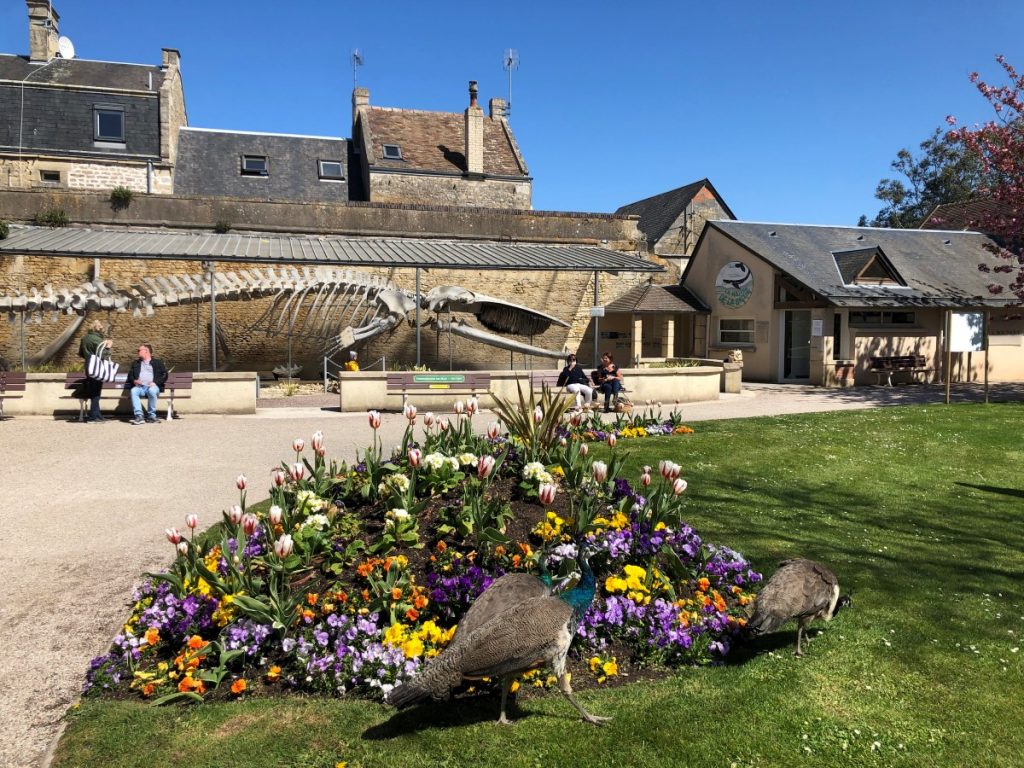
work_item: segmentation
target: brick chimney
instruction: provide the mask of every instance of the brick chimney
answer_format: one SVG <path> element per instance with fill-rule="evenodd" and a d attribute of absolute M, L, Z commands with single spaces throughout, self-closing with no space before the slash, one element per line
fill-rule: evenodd
<path fill-rule="evenodd" d="M 48 62 L 57 55 L 59 34 L 58 28 L 59 16 L 48 0 L 26 0 L 29 18 L 30 62 Z"/>
<path fill-rule="evenodd" d="M 356 124 L 358 115 L 361 109 L 369 106 L 369 90 L 364 87 L 355 87 L 352 93 L 352 123 L 354 128 Z"/>
<path fill-rule="evenodd" d="M 477 99 L 478 94 L 477 81 L 469 81 L 469 89 L 470 103 L 465 112 L 465 146 L 466 172 L 470 175 L 482 175 L 484 171 L 483 154 L 483 147 L 484 117 L 483 110 L 478 106 Z"/>

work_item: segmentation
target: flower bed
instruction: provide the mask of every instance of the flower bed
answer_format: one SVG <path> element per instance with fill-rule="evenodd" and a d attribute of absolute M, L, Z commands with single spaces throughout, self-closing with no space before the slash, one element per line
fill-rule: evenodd
<path fill-rule="evenodd" d="M 239 501 L 213 528 L 199 534 L 196 515 L 186 517 L 185 532 L 165 531 L 177 554 L 168 571 L 148 576 L 136 590 L 129 616 L 107 654 L 92 660 L 84 690 L 91 695 L 139 696 L 158 703 L 290 691 L 379 696 L 410 677 L 449 643 L 470 603 L 498 576 L 513 571 L 549 570 L 556 585 L 574 576 L 580 546 L 589 548 L 599 591 L 578 629 L 573 648 L 574 686 L 612 682 L 643 668 L 715 663 L 728 655 L 759 576 L 737 552 L 705 542 L 683 519 L 686 482 L 670 459 L 634 478 L 624 477 L 613 434 L 604 436 L 613 449 L 608 462 L 591 460 L 583 424 L 567 421 L 563 406 L 545 394 L 539 403 L 498 404 L 507 433 L 493 422 L 482 436 L 472 433 L 473 400 L 458 408 L 455 422 L 405 408 L 408 427 L 401 445 L 385 453 L 378 440 L 379 414 L 367 416 L 373 443 L 353 466 L 327 460 L 323 433 L 293 443 L 294 458 L 273 472 L 269 505 L 246 506 L 247 478 L 238 476 Z M 550 685 L 546 671 L 526 674 L 528 685 Z"/>

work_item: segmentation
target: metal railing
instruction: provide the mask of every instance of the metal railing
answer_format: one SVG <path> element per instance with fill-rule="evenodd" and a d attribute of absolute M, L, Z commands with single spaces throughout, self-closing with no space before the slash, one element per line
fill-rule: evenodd
<path fill-rule="evenodd" d="M 325 355 L 323 359 L 323 380 L 324 394 L 328 393 L 331 380 L 338 381 L 339 379 L 338 373 L 344 369 L 344 363 L 340 363 L 329 355 Z M 367 371 L 373 369 L 379 364 L 382 371 L 386 371 L 386 358 L 382 356 L 381 358 L 365 365 L 360 364 L 360 370 Z"/>

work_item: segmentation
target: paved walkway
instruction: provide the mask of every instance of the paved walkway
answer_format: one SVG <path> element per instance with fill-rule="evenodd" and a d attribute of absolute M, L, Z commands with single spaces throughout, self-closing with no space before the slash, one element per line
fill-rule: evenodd
<path fill-rule="evenodd" d="M 254 500 L 269 483 L 269 472 L 290 455 L 291 440 L 324 430 L 329 456 L 351 460 L 372 439 L 365 415 L 310 408 L 262 408 L 253 416 L 191 416 L 172 423 L 132 427 L 122 421 L 93 426 L 26 415 L 0 423 L 0 464 L 5 468 L 0 510 L 0 691 L 0 730 L 8 735 L 0 743 L 0 766 L 37 766 L 59 728 L 61 716 L 78 695 L 89 659 L 104 652 L 126 613 L 132 589 L 141 573 L 166 567 L 173 552 L 162 531 L 169 526 L 183 527 L 185 514 L 197 513 L 204 527 L 219 519 L 220 511 L 238 501 L 233 479 L 241 472 L 248 476 Z M 859 408 L 943 401 L 941 388 L 928 386 L 823 390 L 809 387 L 754 384 L 717 402 L 677 405 L 687 421 Z M 386 446 L 399 440 L 405 421 L 397 414 L 386 415 L 381 436 Z M 1024 385 L 993 387 L 992 398 L 1024 400 Z M 956 389 L 956 400 L 980 399 L 979 388 Z M 494 417 L 486 412 L 476 417 L 479 431 Z"/>

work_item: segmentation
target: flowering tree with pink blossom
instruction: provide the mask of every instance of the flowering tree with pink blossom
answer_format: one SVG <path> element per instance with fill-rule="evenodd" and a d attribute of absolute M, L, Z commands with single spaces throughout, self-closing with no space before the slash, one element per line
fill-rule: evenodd
<path fill-rule="evenodd" d="M 970 78 L 984 98 L 990 103 L 995 113 L 991 120 L 973 127 L 956 127 L 956 118 L 950 115 L 946 121 L 954 127 L 949 133 L 950 137 L 963 143 L 982 163 L 985 173 L 992 180 L 981 191 L 993 203 L 979 212 L 970 226 L 991 235 L 997 242 L 987 248 L 997 257 L 995 263 L 981 263 L 978 268 L 987 273 L 1015 275 L 1009 285 L 993 283 L 988 289 L 994 294 L 1002 294 L 1009 290 L 1024 302 L 1024 77 L 1001 55 L 997 59 L 1009 80 L 1009 84 L 996 86 L 983 81 L 977 72 L 971 74 Z"/>

